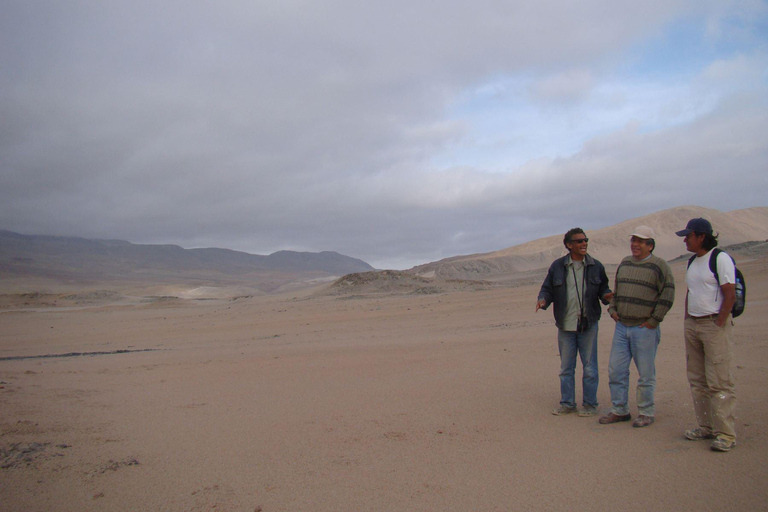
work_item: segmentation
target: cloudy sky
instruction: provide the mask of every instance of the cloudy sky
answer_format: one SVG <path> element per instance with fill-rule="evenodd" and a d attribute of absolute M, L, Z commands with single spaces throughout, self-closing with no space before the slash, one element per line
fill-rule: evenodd
<path fill-rule="evenodd" d="M 264 255 L 282 249 L 308 251 L 332 250 L 363 259 L 379 268 L 405 268 L 451 256 L 496 250 L 579 226 L 592 230 L 667 208 L 690 204 L 725 210 L 768 205 L 768 3 L 764 0 L 538 0 L 408 1 L 296 0 L 143 1 L 2 0 L 0 7 L 0 228 L 24 233 L 124 239 L 136 243 L 170 243 L 188 247 L 225 247 Z"/>

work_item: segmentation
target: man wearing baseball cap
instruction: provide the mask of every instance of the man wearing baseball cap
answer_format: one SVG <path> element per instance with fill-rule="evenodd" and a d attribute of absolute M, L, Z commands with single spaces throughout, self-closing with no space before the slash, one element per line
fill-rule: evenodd
<path fill-rule="evenodd" d="M 684 238 L 687 250 L 695 254 L 689 265 L 686 275 L 687 292 L 684 326 L 686 349 L 687 374 L 693 397 L 693 403 L 699 427 L 685 431 L 684 436 L 690 440 L 714 439 L 710 446 L 712 450 L 726 452 L 736 445 L 734 410 L 736 405 L 735 382 L 731 366 L 732 355 L 731 310 L 736 300 L 735 286 L 736 272 L 733 260 L 725 252 L 717 252 L 715 263 L 716 277 L 709 264 L 713 249 L 718 245 L 717 237 L 713 232 L 710 222 L 701 217 L 689 221 L 685 229 L 675 233 Z"/>
<path fill-rule="evenodd" d="M 630 247 L 632 255 L 625 257 L 617 268 L 614 296 L 607 311 L 616 323 L 609 361 L 609 383 L 612 405 L 611 412 L 599 419 L 599 424 L 611 424 L 631 420 L 628 404 L 630 364 L 633 359 L 639 375 L 636 392 L 636 396 L 639 415 L 633 422 L 632 427 L 647 427 L 655 422 L 655 407 L 654 398 L 656 378 L 655 359 L 660 337 L 659 325 L 673 304 L 675 293 L 674 279 L 670 268 L 666 261 L 652 254 L 655 247 L 655 235 L 653 229 L 647 226 L 638 226 L 630 236 Z"/>

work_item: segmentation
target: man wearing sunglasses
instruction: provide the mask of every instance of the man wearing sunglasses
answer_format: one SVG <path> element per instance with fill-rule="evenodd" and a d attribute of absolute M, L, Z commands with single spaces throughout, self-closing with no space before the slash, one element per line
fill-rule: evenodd
<path fill-rule="evenodd" d="M 628 405 L 630 363 L 633 359 L 639 375 L 636 391 L 636 397 L 639 414 L 633 423 L 632 427 L 647 427 L 655 422 L 655 408 L 654 397 L 656 380 L 655 359 L 660 338 L 660 324 L 673 304 L 675 295 L 674 279 L 670 268 L 666 261 L 652 254 L 655 247 L 655 234 L 652 228 L 645 226 L 638 226 L 630 237 L 631 256 L 625 257 L 617 268 L 615 286 L 615 294 L 607 311 L 616 323 L 609 361 L 609 383 L 612 405 L 611 412 L 599 419 L 599 424 L 611 424 L 631 420 Z"/>
<path fill-rule="evenodd" d="M 600 300 L 607 305 L 613 297 L 603 264 L 587 254 L 588 240 L 582 228 L 573 228 L 566 233 L 563 242 L 569 253 L 553 262 L 541 287 L 536 304 L 536 310 L 545 309 L 552 303 L 556 325 L 558 329 L 558 346 L 561 360 L 560 375 L 561 400 L 559 406 L 551 412 L 559 416 L 577 412 L 581 416 L 593 416 L 598 413 L 597 390 L 599 382 L 597 348 L 598 324 L 601 314 Z M 582 384 L 583 390 L 582 410 L 577 410 L 575 394 L 575 371 L 577 354 L 580 355 L 583 367 Z"/>

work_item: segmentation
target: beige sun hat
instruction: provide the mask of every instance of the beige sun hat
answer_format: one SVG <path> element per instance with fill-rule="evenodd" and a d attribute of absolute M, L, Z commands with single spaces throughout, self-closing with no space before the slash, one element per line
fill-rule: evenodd
<path fill-rule="evenodd" d="M 655 239 L 655 233 L 653 229 L 648 226 L 643 225 L 635 228 L 633 233 L 629 237 L 637 237 L 643 239 Z"/>

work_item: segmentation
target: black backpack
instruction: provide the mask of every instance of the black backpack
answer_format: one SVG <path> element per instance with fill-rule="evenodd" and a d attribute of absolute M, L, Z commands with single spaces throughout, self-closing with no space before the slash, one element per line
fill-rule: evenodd
<path fill-rule="evenodd" d="M 736 266 L 735 269 L 735 288 L 736 300 L 731 312 L 733 318 L 737 317 L 743 313 L 745 307 L 746 297 L 746 285 L 744 277 L 740 270 Z M 723 251 L 715 247 L 710 253 L 709 264 L 710 271 L 713 273 L 719 287 L 720 284 L 717 270 L 717 255 Z M 688 268 L 697 256 L 695 254 L 688 260 Z M 735 266 L 735 262 L 732 257 L 728 255 L 734 263 Z"/>

